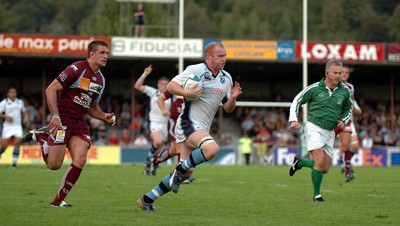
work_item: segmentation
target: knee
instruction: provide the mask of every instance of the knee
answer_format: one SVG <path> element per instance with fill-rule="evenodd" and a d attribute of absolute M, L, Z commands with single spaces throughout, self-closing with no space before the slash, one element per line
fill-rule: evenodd
<path fill-rule="evenodd" d="M 161 148 L 164 142 L 162 140 L 158 141 L 156 139 L 153 143 L 154 147 L 157 149 Z"/>
<path fill-rule="evenodd" d="M 343 151 L 349 151 L 350 149 L 350 145 L 346 145 L 348 144 L 342 146 Z"/>
<path fill-rule="evenodd" d="M 57 170 L 61 168 L 62 163 L 52 162 L 48 162 L 46 163 L 48 168 L 48 169 L 53 170 Z"/>
<path fill-rule="evenodd" d="M 219 145 L 218 147 L 217 143 L 213 142 L 209 144 L 202 148 L 202 150 L 207 160 L 211 160 L 213 158 L 218 154 L 219 150 Z"/>
<path fill-rule="evenodd" d="M 77 167 L 79 168 L 83 168 L 83 167 L 85 164 L 87 160 L 86 156 L 82 157 L 81 157 L 73 159 L 72 163 Z"/>

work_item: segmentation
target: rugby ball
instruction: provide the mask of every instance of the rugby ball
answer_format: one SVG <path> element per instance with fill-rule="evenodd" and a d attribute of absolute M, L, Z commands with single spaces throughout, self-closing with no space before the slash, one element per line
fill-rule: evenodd
<path fill-rule="evenodd" d="M 190 74 L 186 79 L 184 83 L 183 84 L 183 88 L 186 90 L 190 89 L 190 88 L 196 84 L 201 87 L 202 86 L 202 82 L 200 77 L 195 74 Z M 195 100 L 188 97 L 184 97 L 185 100 L 189 102 L 191 102 Z"/>

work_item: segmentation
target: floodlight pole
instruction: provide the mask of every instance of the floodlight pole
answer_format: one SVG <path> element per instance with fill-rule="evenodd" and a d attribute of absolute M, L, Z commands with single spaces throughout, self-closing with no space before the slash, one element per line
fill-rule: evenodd
<path fill-rule="evenodd" d="M 307 0 L 303 0 L 303 40 L 302 47 L 303 67 L 303 89 L 305 89 L 308 85 L 308 69 L 307 62 L 308 64 L 307 47 L 308 47 L 307 40 L 307 35 L 308 37 L 307 30 Z M 306 104 L 304 105 L 303 106 L 303 122 L 307 121 L 308 107 L 308 105 Z"/>
<path fill-rule="evenodd" d="M 179 72 L 177 73 L 181 73 L 183 70 L 183 50 L 182 52 L 183 45 L 184 27 L 184 0 L 179 0 L 179 47 L 180 45 L 179 54 Z"/>

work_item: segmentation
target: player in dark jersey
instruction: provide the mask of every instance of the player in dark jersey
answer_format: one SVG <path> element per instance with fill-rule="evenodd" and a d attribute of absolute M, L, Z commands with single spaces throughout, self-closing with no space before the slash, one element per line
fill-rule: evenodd
<path fill-rule="evenodd" d="M 99 68 L 106 66 L 109 50 L 107 43 L 99 40 L 94 40 L 88 46 L 88 59 L 75 62 L 69 66 L 57 76 L 55 80 L 46 88 L 46 96 L 49 110 L 52 116 L 47 126 L 31 131 L 25 135 L 25 141 L 36 140 L 40 144 L 43 158 L 48 168 L 52 170 L 58 170 L 62 166 L 67 146 L 72 159 L 72 163 L 62 179 L 61 186 L 56 196 L 49 206 L 53 207 L 69 207 L 72 206 L 63 201 L 78 179 L 87 159 L 87 153 L 90 147 L 91 142 L 89 129 L 87 125 L 85 117 L 88 115 L 94 118 L 108 122 L 113 126 L 116 122 L 116 118 L 113 113 L 106 113 L 101 110 L 98 103 L 104 91 L 105 85 L 105 79 Z"/>
<path fill-rule="evenodd" d="M 170 147 L 160 151 L 160 152 L 153 160 L 153 169 L 152 173 L 154 176 L 159 163 L 163 162 L 167 160 L 176 155 L 179 157 L 180 151 L 178 146 L 176 142 L 175 133 L 174 134 L 175 129 L 176 121 L 182 111 L 183 99 L 184 98 L 173 95 L 166 91 L 158 97 L 157 103 L 160 108 L 162 112 L 163 116 L 170 116 L 168 125 L 169 129 L 168 135 L 170 142 Z M 165 101 L 171 98 L 171 107 L 170 111 L 166 108 Z"/>
<path fill-rule="evenodd" d="M 353 156 L 357 151 L 359 147 L 359 142 L 357 132 L 354 123 L 353 117 L 352 115 L 351 121 L 347 124 L 345 128 L 341 129 L 339 128 L 335 128 L 335 135 L 338 135 L 339 139 L 340 149 L 339 153 L 340 159 L 340 164 L 342 168 L 342 173 L 345 173 L 345 181 L 349 182 L 355 179 L 355 174 L 351 164 L 351 160 Z M 353 115 L 357 115 L 359 116 L 362 114 L 362 110 L 358 105 L 356 101 L 354 96 L 355 92 L 355 88 L 352 84 L 348 82 L 350 75 L 350 68 L 347 66 L 343 66 L 343 70 L 340 76 L 341 82 L 349 89 L 351 97 L 353 102 L 352 105 L 352 109 Z"/>

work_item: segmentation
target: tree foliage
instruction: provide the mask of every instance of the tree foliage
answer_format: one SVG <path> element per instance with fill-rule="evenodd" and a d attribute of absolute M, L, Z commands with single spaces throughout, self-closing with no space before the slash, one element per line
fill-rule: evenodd
<path fill-rule="evenodd" d="M 303 8 L 302 1 L 284 0 L 185 0 L 185 38 L 192 38 L 266 40 L 300 40 L 303 35 Z M 72 2 L 68 0 L 0 0 L 0 32 L 7 33 L 41 34 L 64 35 L 132 35 L 133 23 L 133 13 L 136 7 L 135 3 L 131 3 L 131 13 L 128 18 L 130 27 L 121 24 L 120 11 L 120 2 L 113 0 L 77 0 Z M 400 42 L 400 3 L 395 0 L 308 0 L 308 40 L 331 41 Z M 178 1 L 174 4 L 144 3 L 146 15 L 147 36 L 158 37 L 178 37 Z"/>

